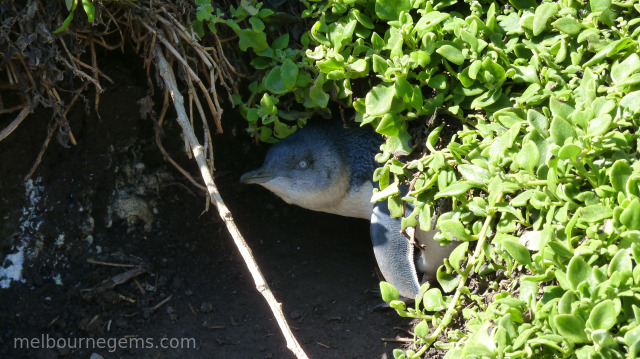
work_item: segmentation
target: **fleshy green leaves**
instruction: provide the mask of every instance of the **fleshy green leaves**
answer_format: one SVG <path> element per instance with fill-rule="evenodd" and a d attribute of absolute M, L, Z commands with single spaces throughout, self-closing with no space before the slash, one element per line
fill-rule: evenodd
<path fill-rule="evenodd" d="M 593 357 L 620 358 L 640 353 L 640 331 L 633 327 L 640 319 L 635 287 L 640 283 L 640 166 L 637 153 L 640 105 L 639 6 L 633 3 L 592 0 L 586 2 L 511 0 L 507 3 L 406 0 L 303 2 L 310 27 L 300 38 L 271 34 L 269 13 L 253 0 L 245 0 L 228 16 L 201 0 L 196 17 L 213 31 L 227 25 L 238 35 L 238 43 L 254 57 L 250 64 L 263 76 L 249 86 L 250 100 L 240 107 L 248 121 L 250 133 L 268 142 L 286 136 L 314 114 L 338 117 L 334 108 L 354 109 L 356 122 L 385 136 L 376 159 L 381 165 L 374 175 L 381 189 L 373 194 L 372 201 L 389 199 L 391 213 L 404 216 L 403 229 L 417 225 L 432 232 L 435 241 L 460 244 L 431 276 L 443 289 L 423 288 L 414 308 L 408 308 L 389 283 L 381 283 L 382 297 L 403 316 L 421 319 L 416 331 L 416 347 L 423 352 L 446 332 L 447 359 L 466 357 Z M 418 357 L 414 351 L 393 351 L 396 358 Z M 454 318 L 463 318 L 464 327 L 450 328 Z M 509 278 L 506 284 L 491 280 L 496 277 Z M 468 286 L 477 277 L 481 286 Z"/>
<path fill-rule="evenodd" d="M 590 278 L 592 274 L 591 268 L 585 261 L 581 256 L 574 256 L 569 263 L 567 270 L 567 278 L 571 286 L 571 289 L 576 290 L 583 283 L 587 282 Z"/>
<path fill-rule="evenodd" d="M 443 298 L 441 291 L 437 288 L 433 288 L 428 290 L 425 294 L 423 298 L 423 304 L 424 308 L 428 311 L 441 311 L 446 309 L 446 304 Z"/>
<path fill-rule="evenodd" d="M 571 342 L 576 343 L 584 343 L 588 342 L 588 338 L 585 331 L 586 326 L 584 320 L 578 316 L 570 314 L 562 314 L 554 317 L 553 319 L 556 327 L 559 333 L 564 337 Z"/>
<path fill-rule="evenodd" d="M 465 58 L 461 50 L 449 44 L 445 44 L 436 49 L 436 52 L 443 56 L 447 60 L 457 65 L 461 65 L 464 62 Z"/>
<path fill-rule="evenodd" d="M 628 207 L 624 209 L 620 215 L 620 220 L 622 224 L 626 226 L 630 230 L 640 230 L 640 199 L 634 198 L 628 206 Z"/>
<path fill-rule="evenodd" d="M 380 287 L 382 299 L 386 302 L 390 302 L 394 300 L 398 300 L 399 298 L 399 293 L 397 289 L 390 284 L 386 282 L 382 281 L 381 283 L 380 281 Z"/>
<path fill-rule="evenodd" d="M 383 20 L 397 20 L 399 16 L 402 11 L 407 12 L 412 9 L 411 0 L 375 0 L 375 12 L 378 17 Z"/>
<path fill-rule="evenodd" d="M 298 73 L 298 67 L 290 60 L 292 59 L 286 58 L 283 63 L 280 70 L 280 76 L 285 87 L 290 91 L 295 87 L 297 77 Z"/>
<path fill-rule="evenodd" d="M 558 12 L 559 8 L 558 4 L 554 2 L 549 3 L 544 3 L 537 7 L 535 13 L 533 23 L 533 34 L 536 36 L 543 32 L 546 28 L 549 19 L 553 16 Z"/>
<path fill-rule="evenodd" d="M 245 51 L 250 48 L 257 52 L 264 50 L 268 47 L 266 40 L 266 34 L 261 31 L 257 31 L 253 29 L 242 29 L 237 33 L 239 38 L 239 46 L 242 51 Z"/>
<path fill-rule="evenodd" d="M 593 329 L 601 329 L 608 330 L 612 328 L 616 323 L 616 319 L 618 314 L 612 300 L 605 300 L 605 301 L 598 303 L 591 311 L 588 322 Z"/>
<path fill-rule="evenodd" d="M 589 0 L 589 4 L 591 11 L 595 13 L 599 12 L 603 12 L 607 11 L 610 7 L 613 1 L 609 0 Z"/>
<path fill-rule="evenodd" d="M 395 88 L 391 86 L 378 85 L 372 89 L 367 95 L 365 101 L 367 114 L 374 116 L 381 116 L 385 114 L 390 110 L 391 106 L 395 93 Z"/>
<path fill-rule="evenodd" d="M 557 117 L 552 120 L 550 129 L 550 133 L 553 140 L 556 145 L 562 146 L 568 138 L 577 136 L 574 128 L 569 122 L 558 117 Z"/>
<path fill-rule="evenodd" d="M 501 243 L 505 250 L 519 263 L 523 265 L 527 265 L 531 264 L 531 258 L 528 249 L 517 241 L 515 240 L 510 239 L 506 240 L 502 240 Z"/>

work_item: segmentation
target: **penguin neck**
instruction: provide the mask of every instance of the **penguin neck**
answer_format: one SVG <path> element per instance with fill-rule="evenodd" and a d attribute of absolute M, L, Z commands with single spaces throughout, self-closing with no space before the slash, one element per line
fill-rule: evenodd
<path fill-rule="evenodd" d="M 371 202 L 371 198 L 373 190 L 373 185 L 369 180 L 358 185 L 352 185 L 342 199 L 329 208 L 321 209 L 322 211 L 343 216 L 359 218 L 370 220 L 372 215 L 373 205 Z"/>

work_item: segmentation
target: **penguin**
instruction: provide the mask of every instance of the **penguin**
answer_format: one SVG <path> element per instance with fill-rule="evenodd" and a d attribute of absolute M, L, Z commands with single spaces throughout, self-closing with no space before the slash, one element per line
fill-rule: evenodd
<path fill-rule="evenodd" d="M 384 139 L 372 131 L 364 128 L 347 129 L 339 122 L 323 122 L 308 125 L 270 147 L 262 166 L 241 176 L 240 183 L 261 185 L 287 202 L 307 209 L 370 220 L 370 233 L 375 257 L 384 279 L 397 288 L 401 296 L 413 299 L 418 295 L 422 281 L 433 279 L 438 268 L 455 247 L 453 243 L 442 247 L 433 237 L 438 231 L 424 231 L 417 228 L 415 237 L 422 249 L 417 249 L 401 232 L 401 218 L 390 218 L 387 201 L 371 202 L 374 187 L 373 172 L 381 165 L 374 160 Z M 409 207 L 405 213 L 412 213 Z M 421 281 L 418 274 L 424 274 Z"/>

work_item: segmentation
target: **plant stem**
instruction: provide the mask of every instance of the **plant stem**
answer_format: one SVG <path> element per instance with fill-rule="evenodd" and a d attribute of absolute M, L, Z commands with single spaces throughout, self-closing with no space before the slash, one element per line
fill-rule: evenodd
<path fill-rule="evenodd" d="M 416 359 L 422 356 L 426 351 L 435 341 L 440 334 L 451 321 L 457 309 L 455 309 L 462 294 L 462 290 L 465 286 L 472 269 L 475 265 L 478 259 L 482 253 L 483 249 L 491 223 L 495 215 L 499 211 L 495 211 L 486 218 L 481 231 L 479 237 L 475 251 L 473 255 L 469 260 L 461 276 L 461 280 L 457 287 L 452 300 L 447 309 L 447 311 L 437 327 L 431 335 L 426 340 L 426 344 L 410 358 Z M 496 202 L 498 202 L 502 199 L 503 195 L 501 192 L 496 198 Z"/>

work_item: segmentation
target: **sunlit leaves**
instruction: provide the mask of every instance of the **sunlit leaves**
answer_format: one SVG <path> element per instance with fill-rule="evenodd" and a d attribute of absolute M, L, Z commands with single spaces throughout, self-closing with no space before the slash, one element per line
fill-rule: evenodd
<path fill-rule="evenodd" d="M 395 216 L 405 214 L 404 227 L 418 224 L 423 229 L 436 230 L 435 241 L 461 243 L 431 276 L 443 289 L 423 290 L 415 308 L 407 308 L 388 283 L 380 284 L 384 299 L 402 315 L 421 319 L 415 330 L 417 349 L 445 333 L 447 340 L 436 345 L 450 349 L 447 359 L 463 357 L 594 357 L 619 358 L 640 353 L 640 332 L 633 327 L 640 319 L 635 287 L 640 283 L 640 246 L 640 166 L 637 153 L 640 104 L 640 74 L 638 5 L 607 0 L 562 2 L 518 0 L 497 3 L 412 0 L 361 2 L 339 0 L 324 4 L 309 1 L 305 15 L 310 24 L 301 50 L 286 39 L 268 35 L 267 48 L 258 37 L 254 45 L 238 38 L 254 58 L 251 64 L 264 75 L 250 89 L 253 103 L 245 109 L 251 132 L 262 139 L 279 138 L 297 127 L 282 116 L 288 108 L 305 107 L 309 114 L 326 113 L 337 119 L 336 107 L 386 138 L 376 158 L 382 166 L 375 178 L 381 189 L 374 194 L 372 200 L 388 200 Z M 269 22 L 249 6 L 259 9 L 258 5 L 245 0 L 244 21 L 233 21 L 232 31 L 269 32 Z M 465 318 L 465 326 L 438 333 L 453 322 L 453 318 Z M 415 352 L 394 351 L 395 358 L 411 357 Z M 413 210 L 406 209 L 402 201 L 413 203 Z"/>
<path fill-rule="evenodd" d="M 397 20 L 401 12 L 403 11 L 407 12 L 412 9 L 411 1 L 407 0 L 375 0 L 375 10 L 376 14 L 380 19 L 385 20 Z"/>
<path fill-rule="evenodd" d="M 365 101 L 367 114 L 374 116 L 381 116 L 385 114 L 390 110 L 391 106 L 395 93 L 395 88 L 392 86 L 379 85 L 371 89 L 371 90 L 367 95 Z"/>
<path fill-rule="evenodd" d="M 588 338 L 585 332 L 586 325 L 584 320 L 578 316 L 570 314 L 562 314 L 554 317 L 553 319 L 556 327 L 559 333 L 566 338 L 571 342 L 576 343 L 584 343 L 588 341 Z"/>

